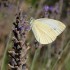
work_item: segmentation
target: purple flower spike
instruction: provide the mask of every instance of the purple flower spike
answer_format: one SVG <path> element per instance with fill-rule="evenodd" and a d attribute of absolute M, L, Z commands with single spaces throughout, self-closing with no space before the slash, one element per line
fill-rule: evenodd
<path fill-rule="evenodd" d="M 45 6 L 44 9 L 46 11 L 50 10 L 49 9 L 49 6 Z"/>
<path fill-rule="evenodd" d="M 49 9 L 51 12 L 53 10 L 53 6 L 50 6 Z"/>
<path fill-rule="evenodd" d="M 46 11 L 50 10 L 51 12 L 53 10 L 53 6 L 44 6 L 44 10 Z"/>

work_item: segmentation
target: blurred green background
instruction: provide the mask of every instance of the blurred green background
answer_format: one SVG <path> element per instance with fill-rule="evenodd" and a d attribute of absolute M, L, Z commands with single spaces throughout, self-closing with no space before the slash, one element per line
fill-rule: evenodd
<path fill-rule="evenodd" d="M 12 28 L 12 24 L 14 20 L 15 22 L 15 16 L 17 12 L 18 14 L 18 8 L 20 9 L 22 13 L 28 16 L 27 20 L 28 18 L 28 21 L 30 17 L 39 18 L 43 17 L 44 15 L 44 11 L 43 9 L 45 5 L 56 7 L 57 6 L 59 11 L 57 15 L 54 14 L 56 13 L 52 13 L 50 16 L 50 18 L 58 19 L 59 20 L 63 22 L 66 26 L 66 28 L 64 32 L 59 36 L 58 37 L 56 41 L 54 42 L 56 43 L 53 43 L 51 48 L 52 52 L 51 50 L 51 55 L 52 55 L 50 68 L 48 66 L 49 69 L 45 69 L 46 68 L 46 64 L 47 64 L 47 67 L 48 65 L 48 61 L 49 61 L 47 56 L 45 55 L 48 55 L 46 49 L 47 51 L 47 47 L 39 48 L 35 51 L 34 57 L 31 60 L 31 55 L 29 61 L 32 62 L 33 65 L 29 65 L 32 63 L 29 64 L 28 62 L 29 70 L 69 70 L 70 70 L 70 1 L 68 0 L 0 0 L 0 67 L 2 62 L 2 57 L 3 57 L 6 46 L 8 40 L 8 36 Z M 58 5 L 55 4 L 57 3 Z M 31 68 L 29 67 L 32 66 Z M 33 59 L 33 63 L 32 61 Z M 40 68 L 39 66 L 40 64 Z M 39 62 L 41 63 L 38 63 Z"/>

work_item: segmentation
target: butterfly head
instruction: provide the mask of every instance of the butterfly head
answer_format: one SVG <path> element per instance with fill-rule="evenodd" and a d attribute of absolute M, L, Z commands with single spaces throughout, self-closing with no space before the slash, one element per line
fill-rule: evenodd
<path fill-rule="evenodd" d="M 30 19 L 30 27 L 32 28 L 34 20 L 35 20 L 32 16 Z"/>
<path fill-rule="evenodd" d="M 30 24 L 32 24 L 35 19 L 32 17 L 30 19 Z"/>

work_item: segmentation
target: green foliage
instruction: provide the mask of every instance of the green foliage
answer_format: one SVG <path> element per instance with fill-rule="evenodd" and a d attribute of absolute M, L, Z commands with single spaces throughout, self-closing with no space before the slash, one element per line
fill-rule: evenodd
<path fill-rule="evenodd" d="M 38 48 L 35 52 L 35 54 L 32 62 L 31 69 L 29 70 L 36 70 L 36 66 L 38 65 L 34 65 L 38 63 L 36 63 L 40 53 L 41 48 Z"/>
<path fill-rule="evenodd" d="M 41 48 L 37 48 L 35 52 L 34 57 L 33 57 L 31 65 L 30 70 L 46 70 L 46 66 L 48 58 L 47 60 L 47 47 L 43 47 Z"/>
<path fill-rule="evenodd" d="M 48 6 L 53 5 L 55 4 L 55 3 L 59 1 L 60 0 L 45 0 L 45 3 L 43 4 L 50 5 Z"/>
<path fill-rule="evenodd" d="M 8 70 L 8 62 L 9 60 L 7 52 L 10 48 L 11 50 L 12 45 L 11 41 L 10 43 L 12 33 L 10 33 L 8 41 L 6 47 L 3 58 L 1 68 L 1 70 Z"/>
<path fill-rule="evenodd" d="M 1 21 L 4 17 L 4 13 L 0 12 L 0 19 Z"/>
<path fill-rule="evenodd" d="M 32 64 L 33 59 L 35 51 L 33 52 L 31 48 L 28 52 L 28 56 L 27 63 L 29 70 Z"/>
<path fill-rule="evenodd" d="M 70 58 L 69 58 L 66 63 L 65 65 L 66 69 L 66 70 L 70 70 Z"/>
<path fill-rule="evenodd" d="M 32 2 L 32 6 L 33 5 L 38 1 L 36 0 L 32 0 L 31 4 Z"/>

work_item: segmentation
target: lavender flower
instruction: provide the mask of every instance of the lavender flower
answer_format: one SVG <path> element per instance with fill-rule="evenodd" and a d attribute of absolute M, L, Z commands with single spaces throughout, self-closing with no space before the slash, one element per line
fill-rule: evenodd
<path fill-rule="evenodd" d="M 53 6 L 49 6 L 49 10 L 52 11 L 53 10 Z"/>
<path fill-rule="evenodd" d="M 44 6 L 44 10 L 47 11 L 49 10 L 49 6 Z"/>
<path fill-rule="evenodd" d="M 46 6 L 48 5 L 44 6 L 44 10 L 46 11 L 50 11 L 48 10 L 52 11 L 53 10 L 53 6 Z"/>

